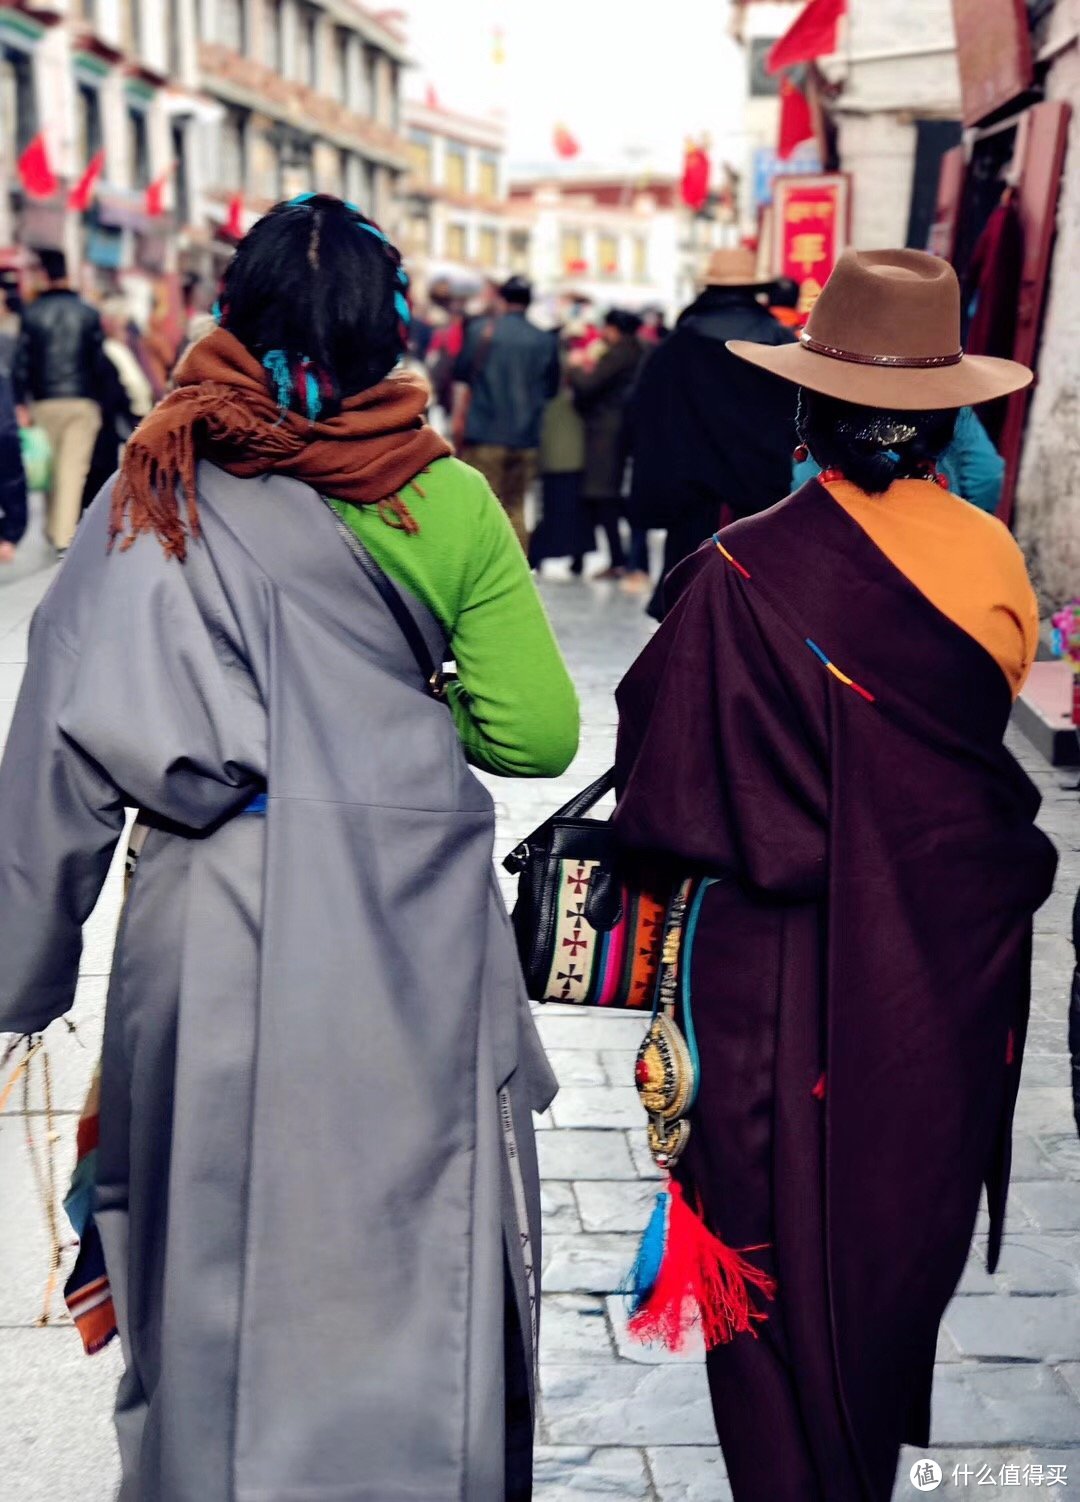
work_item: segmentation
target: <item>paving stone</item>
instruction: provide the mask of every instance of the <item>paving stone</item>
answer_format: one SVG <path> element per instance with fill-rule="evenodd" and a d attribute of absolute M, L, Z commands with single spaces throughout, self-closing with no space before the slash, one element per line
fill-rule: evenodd
<path fill-rule="evenodd" d="M 1074 1128 L 1068 1132 L 1041 1136 L 1038 1140 L 1039 1151 L 1049 1163 L 1053 1172 L 1065 1178 L 1080 1180 L 1080 1137 Z"/>
<path fill-rule="evenodd" d="M 654 1180 L 661 1180 L 663 1175 L 656 1165 L 649 1150 L 645 1130 L 628 1132 L 629 1150 L 638 1176 L 643 1179 Z"/>
<path fill-rule="evenodd" d="M 552 1107 L 552 1115 L 557 1127 L 580 1128 L 592 1127 L 615 1130 L 643 1128 L 646 1118 L 636 1089 L 632 1086 L 622 1087 L 569 1086 L 561 1090 Z"/>
<path fill-rule="evenodd" d="M 536 1448 L 534 1502 L 568 1502 L 572 1499 L 625 1499 L 629 1502 L 652 1497 L 642 1451 L 628 1448 L 593 1449 L 573 1446 L 544 1446 Z"/>
<path fill-rule="evenodd" d="M 731 1502 L 732 1496 L 722 1455 L 717 1445 L 707 1447 L 685 1446 L 670 1446 L 650 1447 L 646 1453 L 660 1502 Z"/>
<path fill-rule="evenodd" d="M 600 1181 L 582 1181 L 574 1187 L 584 1229 L 591 1232 L 617 1231 L 639 1233 L 644 1229 L 656 1202 L 657 1186 L 653 1183 L 615 1183 Z"/>
<path fill-rule="evenodd" d="M 693 1365 L 651 1367 L 628 1364 L 558 1364 L 540 1369 L 548 1440 L 555 1444 L 628 1445 L 715 1445 L 715 1434 L 704 1368 Z"/>
<path fill-rule="evenodd" d="M 572 1086 L 602 1086 L 608 1083 L 600 1051 L 573 1049 L 552 1049 L 547 1050 L 549 1061 L 563 1089 Z"/>
<path fill-rule="evenodd" d="M 89 1362 L 75 1333 L 71 1328 L 51 1330 L 0 1330 L 0 1390 L 5 1394 L 1 1448 L 3 1477 L 2 1496 L 9 1502 L 114 1502 L 120 1475 L 112 1426 L 112 1405 L 122 1363 L 116 1342 Z"/>
<path fill-rule="evenodd" d="M 552 1292 L 584 1291 L 601 1294 L 615 1292 L 621 1288 L 634 1262 L 638 1246 L 638 1237 L 631 1235 L 607 1234 L 585 1234 L 571 1235 L 557 1233 L 543 1237 L 543 1287 Z"/>
<path fill-rule="evenodd" d="M 1035 1226 L 1044 1231 L 1066 1230 L 1080 1230 L 1080 1182 L 1036 1182 L 1017 1184 L 1011 1196 L 1020 1206 Z"/>
<path fill-rule="evenodd" d="M 902 1451 L 893 1502 L 921 1502 L 928 1494 L 912 1485 L 911 1467 L 924 1458 L 936 1460 L 943 1472 L 940 1495 L 953 1497 L 959 1502 L 965 1497 L 978 1500 L 1009 1499 L 1042 1498 L 1047 1494 L 1040 1483 L 1027 1484 L 1023 1480 L 1023 1468 L 1033 1462 L 1044 1465 L 1060 1458 L 1056 1452 L 1035 1452 L 1025 1448 L 950 1449 L 932 1445 L 926 1452 L 907 1447 Z M 1005 1466 L 1019 1467 L 1022 1484 L 1001 1483 L 1002 1471 Z M 993 1480 L 984 1479 L 988 1468 Z M 1049 1497 L 1061 1494 L 1052 1489 Z"/>
<path fill-rule="evenodd" d="M 954 1299 L 947 1312 L 945 1322 L 963 1356 L 984 1359 L 1023 1359 L 1038 1361 L 1080 1360 L 1080 1293 L 1055 1297 L 1027 1297 L 992 1294 Z"/>
<path fill-rule="evenodd" d="M 596 1009 L 545 1006 L 537 1015 L 537 1026 L 546 1048 L 561 1049 L 607 1050 L 612 1048 L 634 1052 L 639 1047 L 646 1028 L 645 1018 L 629 1013 L 598 1014 Z"/>
<path fill-rule="evenodd" d="M 1071 1092 L 1067 1086 L 1055 1088 L 1038 1087 L 1021 1089 L 1016 1112 L 1016 1124 L 1019 1130 L 1035 1134 L 1060 1133 L 1073 1126 L 1073 1118 Z"/>
<path fill-rule="evenodd" d="M 542 1300 L 540 1359 L 543 1364 L 580 1360 L 599 1361 L 614 1358 L 615 1350 L 604 1297 L 577 1293 L 545 1293 Z"/>
<path fill-rule="evenodd" d="M 935 1445 L 982 1445 L 1041 1446 L 1074 1444 L 1080 1436 L 1080 1406 L 1062 1378 L 1052 1368 L 1040 1363 L 1005 1364 L 966 1364 L 940 1367 L 936 1374 L 933 1404 L 932 1440 Z"/>
<path fill-rule="evenodd" d="M 1045 1087 L 1060 1087 L 1069 1085 L 1070 1070 L 1068 1055 L 1064 1052 L 1052 1055 L 1042 1054 L 1034 1054 L 1026 1049 L 1023 1064 L 1023 1076 L 1024 1086 Z"/>
<path fill-rule="evenodd" d="M 624 1134 L 617 1132 L 563 1129 L 559 1131 L 539 1134 L 537 1143 L 541 1176 L 547 1179 L 575 1180 L 592 1179 L 633 1180 L 637 1175 Z"/>
<path fill-rule="evenodd" d="M 1034 1179 L 1046 1179 L 1057 1171 L 1044 1153 L 1040 1144 L 1049 1139 L 1043 1138 L 1037 1139 L 1025 1131 L 1014 1131 L 1011 1176 L 1013 1183 Z"/>
<path fill-rule="evenodd" d="M 545 1237 L 553 1233 L 580 1233 L 583 1229 L 577 1201 L 571 1184 L 559 1181 L 547 1181 L 541 1183 L 541 1205 L 543 1232 Z"/>
<path fill-rule="evenodd" d="M 991 1276 L 985 1268 L 985 1240 L 978 1238 L 959 1288 L 959 1293 L 976 1295 L 1002 1293 L 1025 1295 L 1074 1294 L 1080 1292 L 1080 1240 L 1065 1233 L 1025 1233 L 1006 1236 L 997 1272 Z"/>

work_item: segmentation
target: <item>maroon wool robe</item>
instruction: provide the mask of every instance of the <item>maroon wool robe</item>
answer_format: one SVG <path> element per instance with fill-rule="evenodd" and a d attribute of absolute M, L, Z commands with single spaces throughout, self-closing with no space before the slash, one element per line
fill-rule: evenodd
<path fill-rule="evenodd" d="M 986 650 L 933 606 L 815 480 L 772 510 L 729 527 L 720 536 L 733 561 L 709 543 L 672 576 L 676 607 L 620 686 L 617 831 L 628 850 L 668 855 L 680 869 L 732 875 L 706 898 L 690 973 L 703 1079 L 682 1174 L 692 1183 L 718 1236 L 737 1247 L 766 1241 L 780 1288 L 764 1330 L 790 1374 L 801 1444 L 829 1502 L 889 1498 L 900 1443 L 928 1444 L 930 1391 L 938 1324 L 964 1268 L 984 1182 L 991 1210 L 990 1268 L 999 1255 L 1009 1170 L 1011 1127 L 1029 1005 L 1032 916 L 1051 890 L 1057 855 L 1033 823 L 1039 797 L 1002 742 L 1012 705 L 1006 678 Z M 717 1420 L 737 1498 L 761 1436 L 725 1418 L 725 1363 L 744 1335 L 710 1361 Z M 810 640 L 869 696 L 840 681 L 807 644 Z"/>

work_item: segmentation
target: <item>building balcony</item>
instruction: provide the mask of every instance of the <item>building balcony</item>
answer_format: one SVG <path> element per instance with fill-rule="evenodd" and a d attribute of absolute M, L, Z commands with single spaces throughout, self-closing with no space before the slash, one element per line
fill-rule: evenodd
<path fill-rule="evenodd" d="M 407 167 L 406 142 L 397 132 L 296 80 L 287 79 L 255 59 L 234 52 L 219 44 L 202 42 L 199 48 L 199 63 L 203 87 L 218 98 L 232 104 L 276 118 L 292 126 L 323 137 L 341 148 L 358 152 L 396 171 Z"/>

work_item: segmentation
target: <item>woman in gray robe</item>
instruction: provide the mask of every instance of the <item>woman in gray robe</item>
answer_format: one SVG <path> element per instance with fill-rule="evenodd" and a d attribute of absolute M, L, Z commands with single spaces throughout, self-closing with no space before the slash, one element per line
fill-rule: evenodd
<path fill-rule="evenodd" d="M 38 1034 L 72 1005 L 84 924 L 99 894 L 129 806 L 138 808 L 141 853 L 119 932 L 105 1027 L 95 1210 L 127 1365 L 117 1407 L 125 1502 L 486 1502 L 529 1497 L 540 1234 L 531 1111 L 545 1107 L 555 1088 L 532 1025 L 492 865 L 493 802 L 465 763 L 553 776 L 574 754 L 577 705 L 520 552 L 493 496 L 423 423 L 424 386 L 395 370 L 407 311 L 399 257 L 374 225 L 340 201 L 310 197 L 269 214 L 242 244 L 226 279 L 221 328 L 192 350 L 171 395 L 139 429 L 120 476 L 93 505 L 33 625 L 28 668 L 0 775 L 0 1029 Z M 373 556 L 398 580 L 409 615 L 436 662 L 455 652 L 463 674 L 448 708 L 428 691 L 407 638 L 370 575 Z M 515 650 L 526 650 L 545 705 L 543 726 L 522 687 Z"/>

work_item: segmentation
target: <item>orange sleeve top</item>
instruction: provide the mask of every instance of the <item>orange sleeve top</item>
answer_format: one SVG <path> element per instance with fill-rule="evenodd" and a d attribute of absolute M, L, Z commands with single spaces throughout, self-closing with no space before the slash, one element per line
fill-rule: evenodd
<path fill-rule="evenodd" d="M 1008 681 L 1014 698 L 1020 693 L 1036 655 L 1039 639 L 1039 612 L 1023 554 L 1006 527 L 994 517 L 924 480 L 907 479 L 895 482 L 884 495 L 870 496 L 846 480 L 829 481 L 826 489 L 878 547 L 939 611 L 981 644 L 997 662 Z"/>

